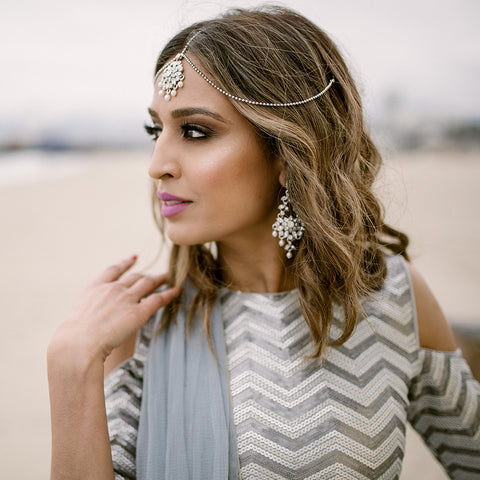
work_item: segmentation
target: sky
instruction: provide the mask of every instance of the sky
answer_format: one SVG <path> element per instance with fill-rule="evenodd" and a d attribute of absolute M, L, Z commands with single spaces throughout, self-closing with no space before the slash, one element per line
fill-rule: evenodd
<path fill-rule="evenodd" d="M 197 20 L 208 18 L 230 7 L 259 5 L 259 1 L 139 0 L 83 0 L 79 3 L 60 0 L 3 0 L 0 10 L 0 132 L 18 132 L 19 137 L 59 129 L 74 135 L 71 130 L 113 122 L 118 129 L 129 129 L 134 122 L 143 123 L 147 118 L 146 111 L 152 92 L 152 72 L 156 56 L 165 42 L 181 28 Z M 306 15 L 330 34 L 344 53 L 362 92 L 367 112 L 377 117 L 382 115 L 385 99 L 394 92 L 412 112 L 427 117 L 480 118 L 480 30 L 478 26 L 480 4 L 478 0 L 315 0 L 291 0 L 277 3 L 293 8 Z"/>

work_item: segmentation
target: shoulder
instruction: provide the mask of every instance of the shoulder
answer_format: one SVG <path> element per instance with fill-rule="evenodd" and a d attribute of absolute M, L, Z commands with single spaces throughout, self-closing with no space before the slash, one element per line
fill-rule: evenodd
<path fill-rule="evenodd" d="M 452 331 L 438 302 L 423 277 L 415 267 L 411 263 L 406 262 L 407 269 L 411 280 L 413 294 L 415 302 L 419 342 L 421 347 L 433 350 L 444 351 L 454 351 L 456 348 L 455 340 Z"/>

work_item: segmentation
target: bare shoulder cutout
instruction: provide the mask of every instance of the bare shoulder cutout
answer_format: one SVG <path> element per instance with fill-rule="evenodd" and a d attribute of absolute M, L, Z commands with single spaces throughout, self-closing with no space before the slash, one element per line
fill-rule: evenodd
<path fill-rule="evenodd" d="M 456 345 L 453 333 L 439 304 L 423 278 L 413 265 L 409 263 L 407 263 L 413 287 L 413 291 L 415 299 L 418 325 L 420 347 L 441 351 L 455 351 Z"/>

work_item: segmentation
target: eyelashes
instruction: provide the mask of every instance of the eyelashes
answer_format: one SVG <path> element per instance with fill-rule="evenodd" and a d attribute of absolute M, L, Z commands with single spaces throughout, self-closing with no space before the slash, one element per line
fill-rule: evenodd
<path fill-rule="evenodd" d="M 144 124 L 144 128 L 147 134 L 151 137 L 153 141 L 156 141 L 158 138 L 161 132 L 161 131 L 160 127 L 155 126 L 147 124 Z"/>
<path fill-rule="evenodd" d="M 214 131 L 204 125 L 200 125 L 187 122 L 185 122 L 180 125 L 181 133 L 182 137 L 186 140 L 192 141 L 197 140 L 204 140 L 214 135 Z M 162 132 L 162 127 L 155 125 L 144 124 L 144 128 L 146 132 L 152 139 L 154 141 L 158 140 L 159 137 Z"/>
<path fill-rule="evenodd" d="M 213 136 L 213 132 L 210 128 L 196 124 L 186 122 L 182 124 L 182 129 L 184 138 L 192 139 L 192 140 L 196 139 L 199 140 L 208 138 Z"/>

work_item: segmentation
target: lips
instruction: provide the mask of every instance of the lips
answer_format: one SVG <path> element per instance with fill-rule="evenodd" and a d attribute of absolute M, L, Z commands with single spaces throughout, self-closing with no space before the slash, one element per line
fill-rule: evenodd
<path fill-rule="evenodd" d="M 187 208 L 192 202 L 190 201 L 165 192 L 157 192 L 157 196 L 162 200 L 161 215 L 168 218 L 178 214 Z"/>

